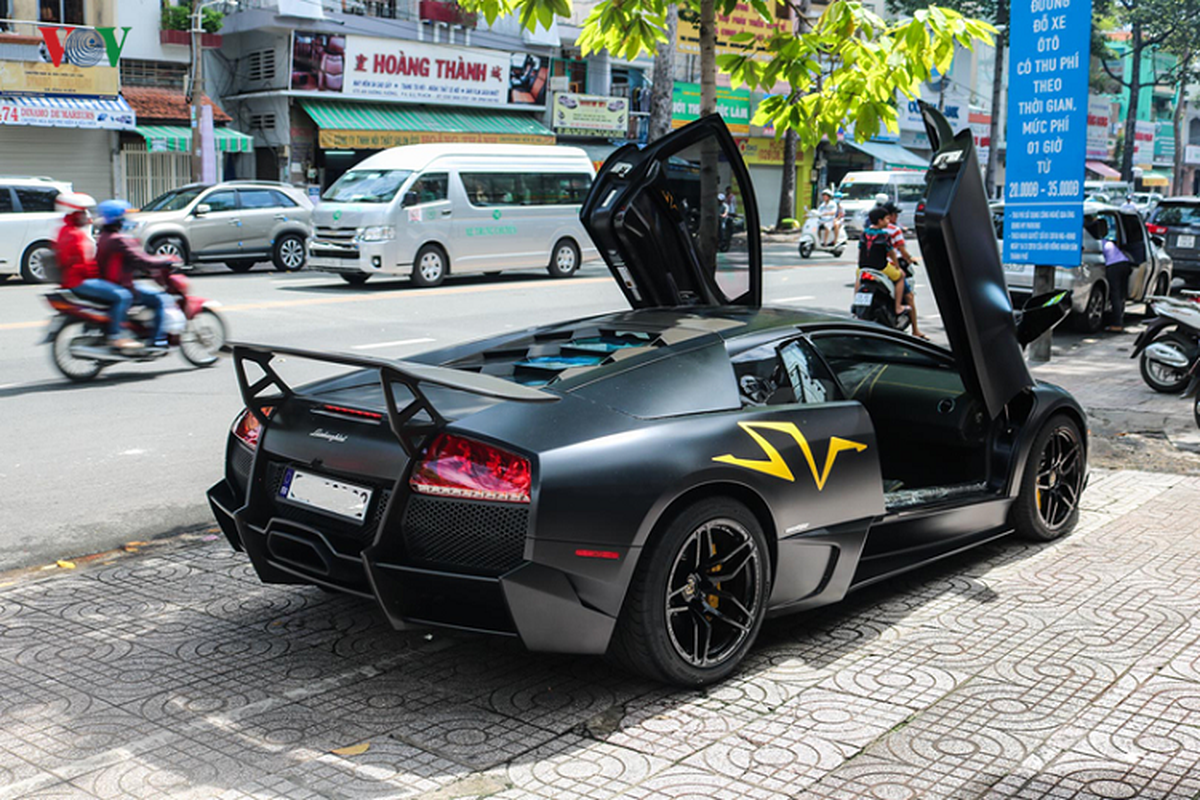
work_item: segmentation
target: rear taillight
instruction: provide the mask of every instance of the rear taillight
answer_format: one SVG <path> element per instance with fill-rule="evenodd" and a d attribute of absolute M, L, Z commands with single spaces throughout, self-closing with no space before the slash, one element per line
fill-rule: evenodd
<path fill-rule="evenodd" d="M 501 502 L 530 503 L 531 473 L 530 462 L 525 458 L 485 443 L 442 432 L 434 439 L 413 471 L 410 484 L 413 491 L 424 494 Z"/>
<path fill-rule="evenodd" d="M 382 413 L 328 404 L 324 404 L 319 408 L 323 411 L 330 413 L 361 419 L 365 419 L 375 421 L 381 421 L 383 417 Z"/>
<path fill-rule="evenodd" d="M 261 432 L 261 425 L 258 419 L 248 409 L 244 409 L 235 421 L 232 430 L 235 437 L 252 449 L 256 448 Z M 263 407 L 263 412 L 269 418 L 273 410 L 273 407 Z"/>
<path fill-rule="evenodd" d="M 1164 226 L 1152 223 L 1147 223 L 1146 228 L 1149 233 L 1155 235 L 1165 235 L 1168 229 Z"/>

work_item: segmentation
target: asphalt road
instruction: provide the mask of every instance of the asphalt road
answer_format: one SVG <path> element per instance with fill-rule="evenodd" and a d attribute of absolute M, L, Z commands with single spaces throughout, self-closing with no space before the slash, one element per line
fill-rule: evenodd
<path fill-rule="evenodd" d="M 41 298 L 44 288 L 10 281 L 0 285 L 0 571 L 98 552 L 211 521 L 203 491 L 222 475 L 223 451 L 230 422 L 242 406 L 228 358 L 207 369 L 193 369 L 177 353 L 152 364 L 115 366 L 82 387 L 68 382 L 51 365 L 49 347 L 39 343 L 50 311 Z M 375 280 L 358 289 L 323 273 L 278 274 L 262 265 L 244 276 L 221 270 L 194 276 L 192 292 L 221 302 L 232 339 L 395 357 L 503 331 L 625 308 L 623 297 L 601 262 L 592 262 L 571 279 L 557 281 L 538 271 L 512 272 L 493 277 L 452 278 L 436 289 L 415 289 L 405 279 Z M 820 253 L 802 262 L 791 243 L 765 244 L 765 302 L 846 311 L 850 303 L 853 279 L 852 252 L 836 260 Z M 930 292 L 918 290 L 918 305 L 934 338 L 939 333 Z"/>

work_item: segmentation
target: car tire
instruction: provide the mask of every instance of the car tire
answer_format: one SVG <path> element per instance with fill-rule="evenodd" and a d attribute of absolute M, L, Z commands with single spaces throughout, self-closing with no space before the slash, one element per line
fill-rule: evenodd
<path fill-rule="evenodd" d="M 1144 349 L 1139 358 L 1140 373 L 1145 383 L 1156 392 L 1167 394 L 1178 394 L 1184 391 L 1189 381 L 1188 368 L 1174 369 L 1150 360 Z M 1152 340 L 1148 345 L 1157 343 L 1168 344 L 1178 351 L 1182 357 L 1190 359 L 1196 348 L 1196 342 L 1190 337 L 1177 331 L 1171 331 Z"/>
<path fill-rule="evenodd" d="M 578 245 L 571 239 L 565 238 L 558 241 L 552 250 L 552 256 L 548 268 L 549 274 L 555 278 L 566 278 L 575 274 L 579 270 L 581 255 Z"/>
<path fill-rule="evenodd" d="M 805 241 L 800 243 L 798 248 L 800 257 L 805 259 L 810 258 L 814 250 L 814 246 L 812 242 Z"/>
<path fill-rule="evenodd" d="M 47 241 L 38 241 L 29 245 L 22 255 L 20 263 L 20 274 L 23 281 L 27 283 L 44 283 L 52 279 L 47 271 L 48 257 L 52 258 L 54 254 L 52 243 Z"/>
<path fill-rule="evenodd" d="M 1073 314 L 1071 319 L 1072 325 L 1076 331 L 1083 333 L 1096 333 L 1102 328 L 1107 298 L 1107 293 L 1104 287 L 1096 284 L 1092 289 L 1083 313 Z"/>
<path fill-rule="evenodd" d="M 1019 494 L 1013 508 L 1011 520 L 1017 534 L 1027 540 L 1045 542 L 1054 540 L 1070 532 L 1078 521 L 1080 498 L 1086 473 L 1086 451 L 1079 425 L 1066 414 L 1056 414 L 1047 421 L 1035 438 L 1022 476 Z"/>
<path fill-rule="evenodd" d="M 297 234 L 286 234 L 276 240 L 272 252 L 272 261 L 276 270 L 280 272 L 295 272 L 301 270 L 305 266 L 306 258 L 305 239 Z"/>
<path fill-rule="evenodd" d="M 439 246 L 435 244 L 426 244 L 419 249 L 415 257 L 411 277 L 413 284 L 419 287 L 433 287 L 442 283 L 448 271 L 448 261 L 445 251 Z"/>
<path fill-rule="evenodd" d="M 186 264 L 188 260 L 188 251 L 187 246 L 183 239 L 177 236 L 165 236 L 151 241 L 146 249 L 150 254 L 158 256 L 175 256 L 179 258 L 181 263 Z"/>
<path fill-rule="evenodd" d="M 340 278 L 352 286 L 360 286 L 366 283 L 372 275 L 364 273 L 338 273 Z"/>
<path fill-rule="evenodd" d="M 251 271 L 257 262 L 253 260 L 233 260 L 225 262 L 225 265 L 232 271 L 239 274 L 243 274 Z"/>
<path fill-rule="evenodd" d="M 639 559 L 607 654 L 610 660 L 626 669 L 665 683 L 695 687 L 721 681 L 736 669 L 753 644 L 763 621 L 770 592 L 769 550 L 761 524 L 748 507 L 731 499 L 718 497 L 698 501 L 677 513 L 651 542 Z M 710 579 L 723 565 L 727 566 L 722 582 Z M 706 626 L 707 640 L 700 640 L 700 625 Z"/>

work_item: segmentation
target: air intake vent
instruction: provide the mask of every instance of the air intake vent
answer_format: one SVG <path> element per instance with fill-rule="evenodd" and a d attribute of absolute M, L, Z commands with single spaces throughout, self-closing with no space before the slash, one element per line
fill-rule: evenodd
<path fill-rule="evenodd" d="M 250 128 L 253 130 L 274 130 L 276 126 L 276 114 L 256 114 L 250 116 Z"/>
<path fill-rule="evenodd" d="M 276 76 L 276 61 L 274 49 L 265 49 L 249 53 L 247 57 L 247 80 L 252 81 L 272 81 Z"/>

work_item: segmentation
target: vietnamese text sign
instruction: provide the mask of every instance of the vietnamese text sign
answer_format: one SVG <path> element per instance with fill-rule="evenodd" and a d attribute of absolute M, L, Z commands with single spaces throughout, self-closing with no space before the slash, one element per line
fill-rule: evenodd
<path fill-rule="evenodd" d="M 12 96 L 23 95 L 72 95 L 114 97 L 119 94 L 119 82 L 118 69 L 106 66 L 82 67 L 64 63 L 57 67 L 50 63 L 11 61 L 0 60 L 0 94 Z"/>
<path fill-rule="evenodd" d="M 1080 263 L 1083 228 L 1083 183 L 1086 146 L 1091 15 L 1091 0 L 1018 0 L 1011 8 L 1011 34 L 1004 233 L 1004 259 L 1009 262 L 1073 267 Z"/>
<path fill-rule="evenodd" d="M 1143 164 L 1148 165 L 1152 163 L 1154 154 L 1156 133 L 1156 123 L 1152 121 L 1136 120 L 1135 125 L 1135 140 L 1133 160 L 1135 164 Z"/>
<path fill-rule="evenodd" d="M 17 125 L 47 127 L 62 127 L 88 129 L 121 130 L 132 130 L 135 126 L 136 116 L 132 111 L 124 112 L 112 112 L 95 108 L 70 108 L 25 106 L 17 103 L 0 102 L 0 125 Z"/>
<path fill-rule="evenodd" d="M 618 135 L 623 139 L 628 129 L 629 102 L 626 98 L 558 92 L 554 95 L 553 112 L 553 127 L 557 132 L 579 132 L 585 135 Z"/>
<path fill-rule="evenodd" d="M 763 49 L 764 41 L 777 32 L 786 33 L 791 32 L 791 22 L 774 17 L 775 4 L 768 4 L 772 12 L 772 20 L 765 20 L 748 3 L 739 2 L 728 16 L 718 14 L 716 20 L 717 36 L 716 51 L 718 55 L 729 54 L 747 54 L 757 60 L 769 60 L 771 55 Z M 699 14 L 681 5 L 679 17 L 677 39 L 677 50 L 682 53 L 699 54 Z M 752 42 L 736 44 L 730 40 L 741 33 L 751 33 L 756 37 Z"/>
<path fill-rule="evenodd" d="M 353 35 L 333 35 L 298 32 L 293 37 L 292 90 L 331 93 L 360 98 L 499 107 L 508 106 L 532 107 L 544 105 L 549 75 L 549 58 L 527 54 Z"/>
<path fill-rule="evenodd" d="M 1111 102 L 1105 97 L 1090 94 L 1088 101 L 1087 134 L 1086 157 L 1090 159 L 1103 160 L 1107 159 L 1109 154 L 1109 131 L 1111 124 Z"/>
<path fill-rule="evenodd" d="M 750 96 L 748 91 L 744 89 L 735 90 L 721 87 L 716 87 L 717 113 L 722 117 L 730 132 L 736 135 L 749 135 L 750 105 Z M 701 86 L 697 83 L 686 83 L 676 82 L 673 87 L 672 106 L 672 128 L 678 128 L 700 118 Z"/>

